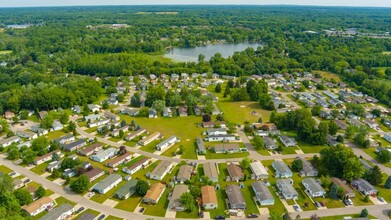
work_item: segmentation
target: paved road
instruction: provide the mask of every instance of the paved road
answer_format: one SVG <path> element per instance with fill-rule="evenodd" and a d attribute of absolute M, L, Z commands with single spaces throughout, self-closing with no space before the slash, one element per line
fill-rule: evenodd
<path fill-rule="evenodd" d="M 345 140 L 345 146 L 350 147 L 357 156 L 360 156 L 366 160 L 367 160 L 373 164 L 378 166 L 382 171 L 383 172 L 387 174 L 387 175 L 391 175 L 391 168 L 387 167 L 380 163 L 370 156 L 368 154 L 358 147 L 353 143 L 347 140 Z"/>

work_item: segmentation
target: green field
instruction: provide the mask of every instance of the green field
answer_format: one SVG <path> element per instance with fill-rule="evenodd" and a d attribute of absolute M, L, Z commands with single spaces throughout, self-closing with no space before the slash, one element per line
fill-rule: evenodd
<path fill-rule="evenodd" d="M 135 194 L 129 197 L 128 199 L 124 200 L 120 200 L 114 199 L 119 202 L 115 207 L 115 208 L 131 212 L 133 212 L 142 198 L 142 197 L 138 195 L 135 192 Z"/>
<path fill-rule="evenodd" d="M 0 165 L 0 172 L 2 172 L 4 174 L 8 174 L 13 171 L 9 168 L 3 165 Z"/>
<path fill-rule="evenodd" d="M 1 52 L 0 50 L 0 55 L 2 55 L 9 54 L 13 52 L 12 50 L 2 50 Z"/>
<path fill-rule="evenodd" d="M 101 213 L 100 212 L 90 209 L 88 209 L 83 212 L 77 215 L 74 219 L 76 219 L 76 220 L 80 218 L 83 214 L 88 213 L 89 213 L 93 214 L 97 216 Z"/>

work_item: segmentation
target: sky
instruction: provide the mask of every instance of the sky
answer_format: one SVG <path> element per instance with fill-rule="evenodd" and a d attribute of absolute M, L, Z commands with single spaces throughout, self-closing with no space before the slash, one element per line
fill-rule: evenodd
<path fill-rule="evenodd" d="M 0 0 L 0 7 L 25 7 L 48 6 L 69 6 L 92 5 L 170 5 L 175 4 L 179 5 L 196 4 L 233 4 L 240 5 L 244 4 L 253 5 L 278 5 L 282 4 L 291 5 L 309 5 L 332 6 L 360 6 L 383 7 L 391 7 L 391 0 Z"/>

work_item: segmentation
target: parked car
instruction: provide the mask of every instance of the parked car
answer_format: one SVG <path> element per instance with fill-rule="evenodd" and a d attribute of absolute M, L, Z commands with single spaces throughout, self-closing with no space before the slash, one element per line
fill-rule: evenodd
<path fill-rule="evenodd" d="M 225 219 L 225 216 L 221 215 L 219 215 L 215 217 L 216 220 L 219 219 Z"/>
<path fill-rule="evenodd" d="M 319 202 L 315 201 L 316 208 L 317 206 L 318 208 L 322 206 L 321 205 Z"/>
<path fill-rule="evenodd" d="M 17 172 L 13 172 L 9 173 L 9 177 L 10 175 L 11 177 L 17 174 L 15 173 Z"/>
<path fill-rule="evenodd" d="M 145 209 L 144 207 L 143 207 L 139 209 L 139 213 L 143 213 Z"/>
<path fill-rule="evenodd" d="M 199 211 L 199 216 L 200 218 L 204 218 L 204 214 L 202 210 L 200 213 Z"/>
<path fill-rule="evenodd" d="M 347 201 L 349 205 L 353 205 L 353 203 L 351 199 L 349 198 L 348 197 Z"/>
<path fill-rule="evenodd" d="M 384 198 L 380 196 L 377 197 L 380 202 L 385 202 Z"/>
<path fill-rule="evenodd" d="M 295 211 L 299 211 L 299 206 L 296 204 L 294 204 L 293 207 Z"/>
<path fill-rule="evenodd" d="M 84 209 L 84 207 L 80 207 L 76 212 L 79 213 L 83 211 Z"/>
<path fill-rule="evenodd" d="M 344 202 L 345 206 L 349 206 L 350 205 L 348 201 L 347 200 L 343 200 L 343 204 Z"/>
<path fill-rule="evenodd" d="M 250 213 L 252 214 L 247 215 L 247 218 L 258 218 L 258 215 L 254 213 Z"/>
<path fill-rule="evenodd" d="M 29 179 L 27 179 L 22 183 L 26 184 L 32 181 Z"/>
<path fill-rule="evenodd" d="M 103 214 L 99 216 L 98 220 L 101 220 L 105 218 L 105 215 Z"/>
<path fill-rule="evenodd" d="M 320 202 L 321 206 L 324 207 L 325 207 L 325 203 L 324 202 Z"/>

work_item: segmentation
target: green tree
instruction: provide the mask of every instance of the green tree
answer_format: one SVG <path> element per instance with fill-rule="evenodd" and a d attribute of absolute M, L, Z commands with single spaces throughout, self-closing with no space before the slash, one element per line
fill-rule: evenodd
<path fill-rule="evenodd" d="M 221 85 L 222 84 L 218 83 L 215 88 L 215 92 L 217 93 L 221 93 L 222 90 Z"/>
<path fill-rule="evenodd" d="M 328 127 L 329 131 L 328 131 L 330 135 L 336 135 L 339 129 L 338 125 L 333 121 L 330 121 L 328 125 Z"/>
<path fill-rule="evenodd" d="M 159 115 L 161 115 L 163 110 L 165 107 L 165 101 L 161 100 L 155 100 L 152 105 L 151 107 L 157 111 Z"/>
<path fill-rule="evenodd" d="M 301 159 L 295 159 L 292 163 L 291 167 L 293 171 L 298 172 L 300 172 L 303 168 L 303 163 Z"/>
<path fill-rule="evenodd" d="M 25 164 L 30 164 L 34 162 L 36 155 L 36 151 L 35 153 L 32 149 L 28 149 L 24 151 L 23 151 L 22 155 L 22 159 Z"/>
<path fill-rule="evenodd" d="M 11 145 L 7 150 L 7 159 L 10 160 L 15 160 L 19 158 L 20 154 L 20 153 L 18 149 L 15 145 Z"/>
<path fill-rule="evenodd" d="M 377 158 L 380 163 L 384 163 L 383 164 L 391 161 L 391 153 L 387 150 L 380 150 L 377 154 Z"/>
<path fill-rule="evenodd" d="M 329 197 L 333 199 L 338 199 L 338 185 L 336 184 L 332 184 L 331 189 L 330 187 Z"/>
<path fill-rule="evenodd" d="M 90 184 L 89 178 L 85 175 L 84 174 L 80 176 L 74 181 L 73 181 L 70 185 L 71 190 L 79 194 L 81 194 L 88 190 L 89 182 Z"/>
<path fill-rule="evenodd" d="M 22 110 L 20 113 L 20 119 L 23 120 L 27 120 L 29 116 L 29 114 L 27 110 Z"/>
<path fill-rule="evenodd" d="M 28 191 L 24 188 L 19 188 L 21 189 L 17 189 L 14 193 L 14 194 L 16 198 L 19 202 L 19 204 L 23 206 L 24 205 L 30 204 L 33 201 L 32 196 L 29 191 Z"/>
<path fill-rule="evenodd" d="M 148 183 L 146 181 L 142 180 L 138 180 L 137 184 L 136 185 L 136 191 L 138 195 L 143 196 L 146 194 L 150 187 Z"/>
<path fill-rule="evenodd" d="M 59 120 L 62 124 L 67 124 L 69 121 L 69 115 L 68 111 L 65 111 L 61 112 Z"/>
<path fill-rule="evenodd" d="M 368 216 L 368 210 L 367 209 L 363 209 L 360 214 L 361 215 L 359 216 L 364 218 Z"/>
<path fill-rule="evenodd" d="M 71 158 L 65 158 L 61 163 L 61 167 L 63 170 L 68 169 L 72 169 L 81 164 L 81 163 L 80 159 L 75 159 L 75 160 Z"/>
<path fill-rule="evenodd" d="M 123 102 L 125 98 L 123 94 L 118 94 L 117 98 L 116 98 L 118 102 Z"/>
<path fill-rule="evenodd" d="M 264 147 L 264 143 L 263 139 L 259 136 L 258 135 L 254 135 L 253 140 L 253 144 L 255 148 L 255 149 L 259 150 L 263 148 Z"/>
<path fill-rule="evenodd" d="M 44 136 L 37 137 L 39 138 L 33 140 L 31 144 L 31 149 L 36 152 L 37 152 L 38 155 L 41 156 L 47 153 L 47 147 L 49 146 L 49 142 L 47 138 Z"/>
<path fill-rule="evenodd" d="M 189 211 L 193 211 L 196 207 L 195 204 L 195 200 L 193 196 L 193 194 L 192 196 L 189 192 L 185 192 L 187 193 L 184 193 L 180 196 L 179 201 L 185 209 L 185 210 Z"/>
<path fill-rule="evenodd" d="M 44 197 L 46 194 L 46 189 L 41 186 L 40 185 L 36 191 L 35 190 L 35 195 L 38 199 Z"/>
<path fill-rule="evenodd" d="M 245 159 L 244 157 L 240 163 L 241 167 L 244 169 L 245 169 L 249 168 L 251 161 L 248 157 L 245 157 Z"/>
<path fill-rule="evenodd" d="M 375 166 L 372 168 L 364 174 L 363 178 L 367 180 L 367 181 L 373 185 L 377 186 L 378 185 L 382 182 L 382 173 L 379 167 L 377 166 Z"/>
<path fill-rule="evenodd" d="M 199 186 L 194 186 L 194 185 L 190 187 L 190 193 L 194 198 L 198 198 L 201 197 L 201 190 Z"/>
<path fill-rule="evenodd" d="M 384 187 L 387 189 L 391 189 L 391 176 L 389 176 L 386 181 Z"/>
<path fill-rule="evenodd" d="M 311 110 L 312 115 L 317 116 L 319 116 L 321 112 L 322 108 L 320 105 L 315 105 Z"/>

